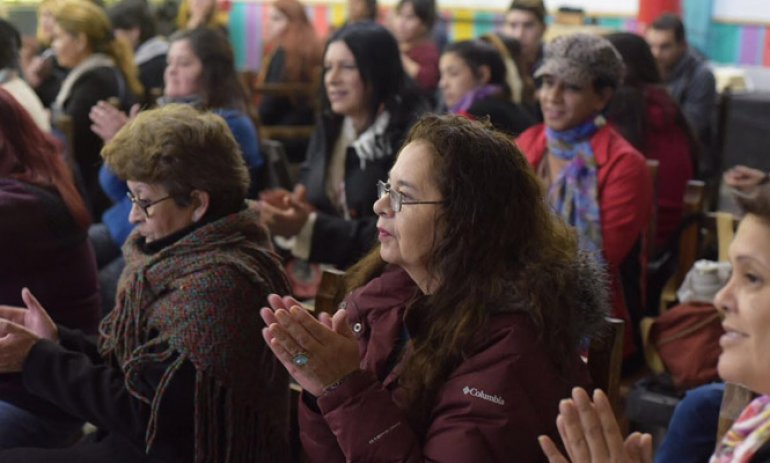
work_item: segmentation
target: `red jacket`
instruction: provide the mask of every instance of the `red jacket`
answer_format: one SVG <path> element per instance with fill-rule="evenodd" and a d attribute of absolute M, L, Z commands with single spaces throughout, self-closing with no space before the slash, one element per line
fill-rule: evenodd
<path fill-rule="evenodd" d="M 626 320 L 625 354 L 630 354 L 634 349 L 631 333 L 630 317 L 624 300 L 619 268 L 621 264 L 646 230 L 650 219 L 652 203 L 652 184 L 646 166 L 644 157 L 609 125 L 605 125 L 596 132 L 591 141 L 598 170 L 598 187 L 599 203 L 602 226 L 603 256 L 607 264 L 611 283 L 613 316 Z M 516 141 L 520 149 L 532 166 L 536 169 L 544 158 L 547 149 L 545 131 L 545 125 L 541 124 L 526 130 Z"/>
<path fill-rule="evenodd" d="M 467 358 L 450 376 L 438 394 L 431 421 L 427 430 L 415 430 L 409 425 L 404 412 L 405 404 L 398 380 L 401 363 L 390 369 L 388 363 L 403 330 L 403 316 L 407 302 L 416 294 L 417 288 L 407 274 L 398 267 L 391 267 L 385 273 L 354 293 L 344 302 L 351 325 L 359 337 L 362 371 L 352 376 L 338 388 L 321 396 L 317 402 L 320 413 L 314 411 L 301 399 L 299 410 L 300 434 L 304 448 L 312 462 L 350 462 L 536 462 L 545 460 L 537 442 L 537 435 L 546 434 L 558 440 L 555 424 L 559 400 L 569 395 L 572 386 L 589 384 L 590 380 L 585 366 L 576 354 L 568 373 L 560 373 L 549 359 L 527 314 L 512 312 L 493 315 L 487 327 L 479 334 L 477 347 L 468 352 Z"/>
<path fill-rule="evenodd" d="M 644 91 L 647 104 L 644 154 L 649 158 L 659 161 L 657 194 L 658 212 L 656 227 L 656 245 L 658 249 L 663 246 L 682 220 L 683 200 L 688 181 L 693 178 L 693 162 L 690 141 L 684 127 L 677 125 L 676 118 L 679 110 L 667 92 L 661 88 L 650 86 Z"/>

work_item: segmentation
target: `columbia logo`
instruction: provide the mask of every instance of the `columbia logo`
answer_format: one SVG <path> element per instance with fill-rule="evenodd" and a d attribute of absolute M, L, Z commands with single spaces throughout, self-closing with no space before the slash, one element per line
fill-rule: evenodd
<path fill-rule="evenodd" d="M 486 393 L 482 390 L 480 390 L 474 387 L 465 386 L 462 391 L 463 391 L 464 395 L 469 395 L 500 405 L 504 405 L 505 401 L 502 397 L 495 395 L 491 395 Z"/>

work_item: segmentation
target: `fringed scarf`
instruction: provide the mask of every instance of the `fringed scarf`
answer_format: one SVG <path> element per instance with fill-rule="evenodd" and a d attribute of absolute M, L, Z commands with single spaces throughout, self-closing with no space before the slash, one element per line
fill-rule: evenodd
<path fill-rule="evenodd" d="M 571 129 L 558 131 L 546 127 L 547 144 L 549 153 L 558 159 L 569 162 L 551 184 L 548 193 L 549 202 L 557 214 L 567 223 L 575 227 L 581 248 L 589 252 L 601 262 L 602 258 L 602 236 L 600 210 L 598 198 L 597 164 L 590 142 L 591 138 L 605 122 L 603 118 L 598 117 Z"/>
<path fill-rule="evenodd" d="M 752 401 L 744 410 L 725 435 L 711 459 L 709 463 L 748 463 L 759 449 L 770 440 L 770 396 L 760 396 Z"/>
<path fill-rule="evenodd" d="M 288 396 L 287 376 L 261 338 L 262 323 L 257 312 L 269 293 L 287 294 L 289 289 L 278 258 L 269 251 L 269 241 L 256 212 L 245 210 L 204 225 L 154 254 L 148 255 L 140 250 L 140 236 L 134 231 L 123 247 L 126 265 L 119 284 L 116 308 L 104 319 L 100 327 L 99 353 L 107 360 L 114 359 L 124 372 L 127 390 L 136 398 L 150 405 L 151 411 L 146 434 L 146 452 L 150 451 L 157 433 L 159 407 L 168 385 L 184 362 L 190 361 L 196 369 L 195 390 L 195 424 L 194 449 L 196 462 L 242 462 L 281 461 L 285 456 Z M 163 375 L 153 395 L 145 395 L 142 391 L 144 366 L 157 362 L 165 362 L 174 359 Z"/>

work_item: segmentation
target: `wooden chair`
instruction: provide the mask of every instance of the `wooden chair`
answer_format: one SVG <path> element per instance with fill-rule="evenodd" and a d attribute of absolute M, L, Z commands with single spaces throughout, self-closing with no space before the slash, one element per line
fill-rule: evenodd
<path fill-rule="evenodd" d="M 256 123 L 261 139 L 310 139 L 314 130 L 314 125 L 267 125 L 259 119 L 256 110 L 256 104 L 260 97 L 264 95 L 304 98 L 314 101 L 320 84 L 320 69 L 312 74 L 318 77 L 309 83 L 301 82 L 277 83 L 260 83 L 258 73 L 251 71 L 244 71 L 240 73 L 240 79 L 252 104 L 254 115 L 257 119 Z"/>
<path fill-rule="evenodd" d="M 336 312 L 340 303 L 344 298 L 345 294 L 345 273 L 341 271 L 332 269 L 324 269 L 322 272 L 321 282 L 318 291 L 316 295 L 314 307 L 316 316 L 323 312 L 332 315 Z"/>
<path fill-rule="evenodd" d="M 595 387 L 603 390 L 607 395 L 617 418 L 622 415 L 619 405 L 621 371 L 623 356 L 623 345 L 625 322 L 620 319 L 607 317 L 607 329 L 603 335 L 592 339 L 589 348 L 587 365 Z"/>

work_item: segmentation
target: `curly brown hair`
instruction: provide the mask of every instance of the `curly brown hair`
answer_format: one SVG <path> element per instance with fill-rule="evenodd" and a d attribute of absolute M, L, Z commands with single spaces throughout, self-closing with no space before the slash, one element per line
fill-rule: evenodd
<path fill-rule="evenodd" d="M 141 112 L 135 119 L 122 128 L 100 153 L 108 166 L 120 179 L 162 184 L 178 205 L 183 206 L 190 204 L 190 194 L 194 189 L 209 192 L 210 204 L 207 215 L 217 217 L 238 211 L 243 207 L 249 184 L 249 175 L 238 145 L 224 120 L 220 117 L 210 113 L 200 112 L 189 105 L 169 104 L 160 108 Z"/>
<path fill-rule="evenodd" d="M 587 269 L 576 262 L 580 261 L 575 233 L 549 210 L 540 182 L 512 140 L 491 128 L 490 124 L 471 121 L 461 117 L 429 115 L 421 119 L 411 130 L 404 145 L 414 141 L 427 142 L 433 149 L 433 177 L 445 202 L 438 212 L 441 234 L 436 236 L 427 260 L 428 273 L 438 277 L 439 284 L 435 291 L 412 304 L 407 311 L 405 321 L 411 336 L 408 355 L 400 382 L 407 392 L 408 408 L 418 429 L 424 429 L 438 391 L 442 384 L 478 340 L 476 336 L 492 314 L 499 311 L 524 310 L 529 313 L 554 363 L 559 367 L 566 365 L 566 360 L 575 354 L 586 327 L 576 298 L 582 297 L 580 273 Z M 372 253 L 350 271 L 352 281 L 360 283 L 382 270 L 382 262 Z"/>

